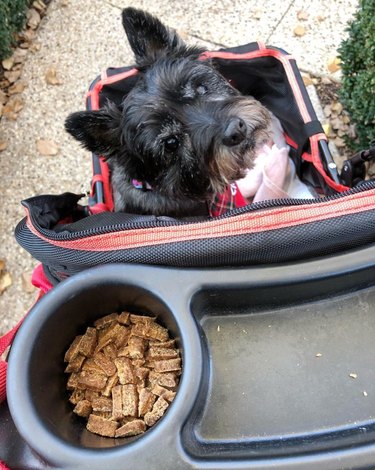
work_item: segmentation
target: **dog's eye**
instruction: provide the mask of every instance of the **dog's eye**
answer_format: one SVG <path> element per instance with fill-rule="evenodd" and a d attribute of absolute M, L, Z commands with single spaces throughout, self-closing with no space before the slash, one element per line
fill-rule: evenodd
<path fill-rule="evenodd" d="M 205 85 L 201 84 L 196 87 L 196 91 L 198 95 L 203 95 L 207 93 L 207 87 Z"/>
<path fill-rule="evenodd" d="M 164 141 L 164 146 L 166 151 L 168 152 L 172 152 L 176 151 L 179 146 L 179 141 L 176 136 L 171 136 Z"/>

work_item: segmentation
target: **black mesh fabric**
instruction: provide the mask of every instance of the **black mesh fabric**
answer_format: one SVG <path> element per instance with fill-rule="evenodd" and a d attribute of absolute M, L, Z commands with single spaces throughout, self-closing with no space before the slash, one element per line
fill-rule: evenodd
<path fill-rule="evenodd" d="M 23 219 L 16 229 L 16 237 L 19 243 L 38 260 L 49 266 L 50 270 L 60 279 L 90 267 L 108 263 L 130 263 L 185 267 L 243 266 L 248 265 L 278 263 L 326 255 L 354 248 L 375 242 L 375 209 L 358 213 L 275 230 L 270 230 L 258 233 L 250 233 L 227 237 L 168 243 L 157 245 L 108 251 L 84 251 L 57 247 L 31 233 Z"/>

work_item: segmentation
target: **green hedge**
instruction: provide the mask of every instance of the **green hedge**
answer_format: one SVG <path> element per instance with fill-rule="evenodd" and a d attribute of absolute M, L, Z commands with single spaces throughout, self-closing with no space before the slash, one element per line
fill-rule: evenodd
<path fill-rule="evenodd" d="M 14 34 L 22 29 L 25 23 L 27 9 L 30 3 L 30 0 L 0 0 L 0 61 L 8 57 L 12 52 L 11 47 L 14 43 Z"/>
<path fill-rule="evenodd" d="M 359 8 L 354 19 L 349 26 L 348 31 L 349 35 L 347 39 L 343 41 L 339 49 L 343 76 L 340 92 L 340 100 L 351 116 L 351 122 L 355 124 L 358 137 L 357 142 L 348 142 L 351 147 L 356 150 L 363 148 L 368 148 L 371 141 L 375 139 L 375 0 L 360 0 L 359 4 Z"/>

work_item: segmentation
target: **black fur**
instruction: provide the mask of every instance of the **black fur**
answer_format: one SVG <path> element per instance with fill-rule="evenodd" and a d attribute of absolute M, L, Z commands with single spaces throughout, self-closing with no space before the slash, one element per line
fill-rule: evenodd
<path fill-rule="evenodd" d="M 213 64 L 199 59 L 202 50 L 186 46 L 177 34 L 148 13 L 128 7 L 123 12 L 123 24 L 140 72 L 137 83 L 124 100 L 120 109 L 111 103 L 98 111 L 85 111 L 72 114 L 66 119 L 66 129 L 88 149 L 107 158 L 111 173 L 111 180 L 114 196 L 115 210 L 143 214 L 186 216 L 201 212 L 206 203 L 218 192 L 223 191 L 228 184 L 244 176 L 247 169 L 251 167 L 258 147 L 267 140 L 270 121 L 269 112 L 253 98 L 241 96 L 215 68 Z M 152 186 L 152 191 L 137 190 L 132 183 L 133 178 L 145 182 Z"/>

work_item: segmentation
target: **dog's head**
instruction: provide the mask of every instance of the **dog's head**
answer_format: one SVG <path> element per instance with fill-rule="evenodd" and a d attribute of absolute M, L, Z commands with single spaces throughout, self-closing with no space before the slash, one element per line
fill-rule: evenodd
<path fill-rule="evenodd" d="M 121 174 L 130 180 L 134 178 L 147 182 L 156 190 L 166 196 L 181 199 L 187 198 L 199 201 L 207 200 L 212 194 L 222 191 L 226 185 L 244 176 L 247 169 L 251 167 L 258 147 L 268 139 L 269 113 L 259 102 L 250 97 L 241 96 L 217 70 L 212 62 L 200 59 L 201 49 L 187 46 L 178 35 L 146 12 L 127 7 L 123 12 L 123 24 L 139 70 L 138 81 L 119 107 L 109 104 L 97 111 L 78 112 L 69 116 L 66 122 L 66 129 L 88 149 L 107 158 L 113 171 L 121 167 Z"/>

